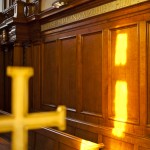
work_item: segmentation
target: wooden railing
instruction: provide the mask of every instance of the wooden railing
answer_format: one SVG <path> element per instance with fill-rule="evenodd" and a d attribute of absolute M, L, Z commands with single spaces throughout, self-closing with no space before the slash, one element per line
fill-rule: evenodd
<path fill-rule="evenodd" d="M 6 19 L 8 19 L 12 17 L 19 18 L 23 18 L 29 16 L 38 14 L 39 8 L 39 3 L 38 1 L 30 3 L 26 3 L 22 1 L 18 1 L 20 0 L 16 1 L 9 7 L 10 8 L 5 9 L 2 13 L 4 17 L 4 21 Z"/>

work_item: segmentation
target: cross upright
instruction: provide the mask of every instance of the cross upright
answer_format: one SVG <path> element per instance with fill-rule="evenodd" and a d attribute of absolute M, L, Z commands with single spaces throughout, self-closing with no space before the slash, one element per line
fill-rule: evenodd
<path fill-rule="evenodd" d="M 28 114 L 28 83 L 29 79 L 33 74 L 33 69 L 29 67 L 8 67 L 7 70 L 7 75 L 11 77 L 12 79 L 12 114 L 9 116 L 0 116 L 0 132 L 12 132 L 12 150 L 27 150 L 28 148 L 28 130 L 31 129 L 37 129 L 43 127 L 57 127 L 61 130 L 65 130 L 66 126 L 65 117 L 66 119 L 66 110 L 65 106 L 59 106 L 56 111 L 46 112 L 36 113 L 32 113 Z"/>

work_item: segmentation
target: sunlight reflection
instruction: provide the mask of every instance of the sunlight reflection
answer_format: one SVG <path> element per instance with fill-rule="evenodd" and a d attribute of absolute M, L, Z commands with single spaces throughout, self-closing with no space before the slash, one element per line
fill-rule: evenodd
<path fill-rule="evenodd" d="M 127 43 L 127 34 L 123 33 L 125 34 L 119 34 L 117 35 L 116 46 L 115 60 L 115 64 L 116 66 L 121 65 L 125 65 L 126 63 L 126 59 L 127 55 L 126 57 Z"/>
<path fill-rule="evenodd" d="M 114 128 L 112 132 L 115 136 L 122 137 L 125 130 L 125 123 L 123 123 L 127 121 L 127 109 L 128 95 L 127 82 L 122 80 L 123 79 L 120 79 L 116 81 L 115 88 L 115 96 L 114 100 L 115 106 L 115 118 L 116 122 L 114 122 Z M 118 34 L 116 40 L 115 58 L 115 66 L 119 66 L 118 71 L 122 68 L 121 67 L 125 66 L 127 62 L 127 34 L 125 33 L 120 33 L 122 34 Z"/>
<path fill-rule="evenodd" d="M 99 150 L 100 147 L 102 147 L 104 146 L 90 141 L 82 140 L 80 147 L 80 150 Z"/>
<path fill-rule="evenodd" d="M 127 120 L 127 94 L 128 96 L 127 87 L 127 83 L 124 81 L 118 81 L 116 82 L 115 91 L 115 119 L 118 121 L 123 121 L 121 122 L 115 122 L 114 125 L 113 134 L 120 137 L 121 135 L 122 137 L 124 130 L 125 132 L 125 124 L 121 123 L 124 122 Z"/>

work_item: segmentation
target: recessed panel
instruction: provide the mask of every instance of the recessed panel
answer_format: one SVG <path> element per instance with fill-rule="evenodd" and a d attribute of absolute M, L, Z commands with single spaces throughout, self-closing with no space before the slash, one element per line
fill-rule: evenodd
<path fill-rule="evenodd" d="M 112 117 L 116 120 L 125 122 L 128 121 L 135 123 L 138 123 L 139 119 L 139 73 L 140 75 L 139 68 L 139 49 L 138 40 L 137 27 L 138 26 L 134 25 L 132 26 L 128 26 L 123 28 L 119 28 L 111 30 L 111 45 L 110 47 L 111 51 L 109 51 L 109 72 L 110 76 L 109 89 L 109 105 L 108 103 L 110 117 Z"/>
<path fill-rule="evenodd" d="M 76 94 L 76 37 L 68 37 L 70 38 L 61 39 L 60 46 L 61 46 L 60 53 L 60 94 L 61 104 L 65 105 L 69 108 L 71 109 L 75 109 L 76 107 L 76 101 L 77 103 Z"/>
<path fill-rule="evenodd" d="M 148 120 L 147 119 L 149 125 L 150 123 L 150 23 L 148 23 L 147 25 L 148 37 L 147 35 L 148 39 L 147 41 L 148 43 L 147 42 L 148 48 L 147 54 L 148 58 L 148 67 L 147 65 L 148 69 L 148 93 L 147 91 L 148 95 L 148 103 L 147 101 L 148 105 L 148 112 L 147 110 L 148 118 L 147 116 Z"/>
<path fill-rule="evenodd" d="M 35 146 L 35 150 L 49 150 L 47 149 L 54 150 L 58 150 L 58 145 L 59 147 L 58 143 L 59 145 L 58 141 L 56 141 L 52 139 L 48 138 L 48 137 L 41 134 L 36 134 L 36 139 L 35 137 L 36 142 L 35 140 L 36 145 Z"/>
<path fill-rule="evenodd" d="M 102 99 L 101 101 L 102 95 L 102 52 L 102 32 L 97 32 L 93 33 L 82 35 L 82 112 L 90 115 L 101 115 L 102 111 Z"/>
<path fill-rule="evenodd" d="M 56 105 L 58 104 L 57 91 L 58 76 L 57 71 L 57 56 L 56 41 L 51 41 L 53 42 L 45 43 L 44 46 L 44 50 L 42 52 L 42 101 L 44 105 Z"/>

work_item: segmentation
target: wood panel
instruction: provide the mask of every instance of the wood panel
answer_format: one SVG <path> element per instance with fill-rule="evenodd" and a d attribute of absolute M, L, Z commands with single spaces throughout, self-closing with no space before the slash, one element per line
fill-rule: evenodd
<path fill-rule="evenodd" d="M 23 48 L 22 43 L 16 43 L 14 44 L 13 53 L 13 65 L 16 66 L 22 66 L 23 64 Z"/>
<path fill-rule="evenodd" d="M 36 43 L 32 45 L 33 62 L 34 73 L 33 82 L 33 109 L 35 110 L 39 110 L 41 106 L 40 97 L 41 99 L 41 92 L 38 91 L 41 91 L 41 86 L 40 88 L 41 84 L 40 79 L 41 75 L 40 71 L 41 71 L 40 63 L 41 57 L 40 59 L 41 53 L 41 47 L 40 43 Z"/>
<path fill-rule="evenodd" d="M 58 104 L 59 103 L 58 98 L 58 65 L 57 60 L 58 62 L 58 54 L 57 45 L 57 41 L 50 41 L 52 42 L 44 43 L 44 48 L 42 52 L 42 104 L 44 105 L 56 107 Z"/>
<path fill-rule="evenodd" d="M 105 146 L 101 143 L 92 143 L 94 142 L 88 143 L 91 142 L 84 139 L 71 135 L 65 133 L 60 131 L 57 131 L 53 129 L 42 129 L 40 130 L 36 130 L 36 134 L 42 138 L 42 139 L 46 138 L 50 140 L 49 145 L 51 141 L 51 140 L 55 143 L 54 141 L 57 141 L 59 146 L 54 149 L 54 147 L 50 147 L 55 144 L 52 144 L 49 148 L 50 149 L 55 150 L 57 150 L 57 148 L 60 150 L 64 149 L 67 150 L 73 150 L 71 149 L 75 150 L 88 149 L 84 147 L 87 146 L 89 146 L 87 147 L 91 150 L 94 148 L 96 150 L 103 148 Z M 38 144 L 42 143 L 42 145 L 46 142 L 40 142 Z M 96 146 L 97 148 L 97 149 L 95 148 Z M 45 141 L 47 142 L 49 141 Z"/>
<path fill-rule="evenodd" d="M 134 123 L 139 123 L 139 73 L 140 75 L 139 68 L 139 57 L 138 32 L 137 34 L 138 29 L 137 25 L 133 25 L 129 26 L 125 26 L 120 28 L 111 29 L 110 32 L 111 43 L 110 47 L 109 56 L 110 63 L 109 70 L 110 77 L 109 88 L 109 105 L 108 103 L 109 111 L 109 117 L 112 117 L 117 120 L 124 121 L 128 121 Z M 122 112 L 120 109 L 122 106 Z M 118 113 L 119 115 L 116 114 Z"/>
<path fill-rule="evenodd" d="M 34 100 L 33 105 L 35 109 L 39 109 L 40 107 L 45 110 L 44 106 L 48 106 L 47 108 L 55 107 L 59 104 L 65 104 L 68 109 L 69 118 L 72 122 L 71 126 L 66 131 L 84 139 L 97 142 L 99 136 L 104 143 L 106 150 L 111 150 L 116 149 L 123 150 L 127 149 L 128 150 L 138 149 L 138 142 L 142 143 L 140 149 L 145 149 L 150 146 L 143 139 L 149 139 L 145 133 L 145 129 L 149 130 L 143 122 L 142 117 L 145 117 L 145 96 L 143 101 L 141 88 L 146 90 L 146 82 L 142 83 L 146 77 L 142 70 L 146 70 L 143 63 L 146 59 L 143 54 L 145 41 L 144 36 L 144 32 L 146 31 L 144 18 L 149 20 L 149 11 L 148 14 L 143 15 L 131 14 L 126 16 L 127 10 L 124 9 L 121 14 L 113 12 L 112 14 L 102 16 L 96 16 L 88 19 L 58 28 L 43 32 L 43 41 L 42 50 L 40 43 L 32 45 L 33 62 L 32 62 L 35 69 L 35 76 L 33 82 L 33 96 Z M 64 139 L 63 134 L 52 136 L 47 131 L 42 135 L 36 135 L 36 149 L 47 149 L 52 146 L 52 149 L 70 149 L 71 145 L 68 139 Z M 112 128 L 108 129 L 110 127 L 117 121 L 125 122 L 126 128 L 124 132 L 125 137 L 119 138 L 112 134 Z M 149 23 L 147 27 L 148 49 L 149 47 Z M 102 110 L 105 110 L 105 116 L 102 123 Z M 119 115 L 117 115 L 116 106 L 119 106 Z M 80 147 L 80 141 L 76 146 L 76 142 L 73 146 Z M 115 93 L 121 89 L 119 96 Z M 148 112 L 150 107 L 149 100 L 148 101 Z M 126 117 L 122 119 L 122 115 L 126 115 Z M 67 138 L 72 138 L 70 134 Z M 114 101 L 118 99 L 120 100 L 118 102 Z M 107 115 L 107 106 L 109 111 Z M 121 112 L 122 110 L 126 110 L 126 112 Z M 15 58 L 19 59 L 16 54 Z M 109 19 L 109 15 L 113 18 Z M 148 58 L 149 56 L 149 48 L 148 50 Z M 109 65 L 107 67 L 107 59 Z M 102 82 L 102 78 L 106 80 Z M 125 103 L 120 103 L 125 100 Z M 59 144 L 61 140 L 63 143 Z M 105 95 L 108 95 L 109 99 Z M 38 141 L 41 141 L 41 145 Z"/>
<path fill-rule="evenodd" d="M 28 133 L 28 149 L 31 150 L 35 149 L 35 143 L 36 133 L 35 132 L 30 130 Z"/>
<path fill-rule="evenodd" d="M 11 110 L 11 78 L 6 75 L 6 70 L 8 66 L 12 66 L 13 64 L 13 51 L 12 44 L 10 47 L 6 47 L 2 50 L 4 50 L 4 57 L 3 55 L 4 61 L 4 111 L 9 112 L 10 114 Z"/>
<path fill-rule="evenodd" d="M 1 97 L 0 105 L 0 109 L 3 110 L 4 108 L 4 79 L 3 81 L 4 75 L 4 60 L 3 55 L 4 57 L 4 51 L 3 53 L 2 49 L 0 49 L 0 69 L 1 67 L 0 76 L 0 99 Z"/>
<path fill-rule="evenodd" d="M 60 55 L 60 96 L 61 104 L 63 104 L 67 106 L 69 110 L 70 109 L 75 110 L 76 108 L 77 103 L 76 94 L 76 56 L 76 37 L 69 37 L 60 40 L 60 46 L 61 50 Z"/>
<path fill-rule="evenodd" d="M 102 113 L 102 87 L 102 63 L 102 32 L 93 32 L 95 33 L 86 34 L 82 35 L 82 45 L 81 49 L 82 57 L 82 113 L 94 115 L 101 115 Z"/>
<path fill-rule="evenodd" d="M 40 134 L 37 134 L 36 137 L 36 142 L 35 140 L 36 143 L 35 150 L 49 150 L 47 149 L 52 150 L 58 150 L 58 142 L 48 138 Z"/>
<path fill-rule="evenodd" d="M 59 149 L 62 150 L 79 150 L 74 148 L 61 143 L 60 144 Z"/>
<path fill-rule="evenodd" d="M 147 63 L 148 73 L 148 82 L 147 80 L 148 84 L 148 100 L 147 104 L 148 104 L 147 108 L 149 109 L 147 111 L 148 115 L 147 113 L 148 118 L 147 116 L 148 120 L 147 118 L 148 124 L 150 124 L 150 22 L 148 22 L 147 25 L 147 32 L 148 30 L 147 35 L 147 39 L 148 37 L 147 42 L 147 57 L 148 55 L 147 61 L 148 65 Z"/>
<path fill-rule="evenodd" d="M 34 30 L 40 31 L 40 25 L 50 23 L 54 23 L 52 28 L 37 33 L 31 36 L 32 42 L 41 41 L 38 43 L 32 43 L 32 47 L 28 49 L 25 53 L 22 50 L 22 43 L 19 45 L 16 44 L 12 51 L 5 49 L 3 59 L 0 63 L 4 63 L 4 73 L 6 65 L 18 65 L 33 65 L 35 72 L 33 79 L 33 87 L 31 100 L 33 100 L 33 109 L 43 111 L 47 109 L 55 108 L 58 104 L 64 104 L 68 107 L 67 116 L 67 128 L 66 132 L 82 138 L 75 137 L 55 130 L 48 132 L 52 129 L 46 129 L 42 132 L 37 132 L 31 137 L 32 147 L 38 150 L 43 149 L 66 149 L 79 149 L 82 142 L 81 138 L 96 142 L 104 142 L 105 146 L 105 150 L 149 150 L 150 118 L 150 76 L 150 44 L 150 29 L 150 10 L 150 2 L 145 2 L 123 9 L 118 9 L 121 6 L 114 6 L 119 10 L 102 14 L 96 13 L 97 15 L 87 19 L 78 21 L 74 18 L 76 22 L 73 22 L 55 27 L 56 23 L 50 21 L 56 21 L 62 18 L 69 19 L 69 15 L 77 17 L 72 15 L 88 8 L 96 7 L 100 1 L 96 0 L 86 5 L 80 5 L 80 7 L 75 9 L 71 9 L 73 6 L 67 5 L 67 9 L 61 14 L 62 10 L 42 12 L 39 17 L 34 16 L 25 20 L 23 27 L 18 30 L 17 34 L 22 39 L 26 40 L 28 36 L 27 30 L 22 31 L 23 28 L 27 29 L 26 22 L 31 21 L 30 26 L 38 23 Z M 5 110 L 9 111 L 10 101 L 10 84 L 9 79 L 5 78 L 4 92 L 5 100 L 4 104 Z M 118 135 L 113 134 L 113 128 L 114 124 L 119 122 L 125 126 L 122 137 L 118 137 Z M 98 11 L 99 7 L 91 10 Z M 78 4 L 82 2 L 75 2 L 74 6 Z M 86 16 L 83 11 L 80 15 Z M 119 95 L 115 94 L 119 91 Z M 2 80 L 1 85 L 4 84 Z M 147 116 L 147 123 L 145 120 Z M 148 100 L 146 104 L 147 96 Z M 124 2 L 118 3 L 123 4 Z"/>
<path fill-rule="evenodd" d="M 104 142 L 106 150 L 130 150 L 146 149 L 145 147 L 149 148 L 148 141 L 149 130 L 144 121 L 146 108 L 145 97 L 146 83 L 141 81 L 145 81 L 146 77 L 145 63 L 147 59 L 145 55 L 145 34 L 146 28 L 144 19 L 149 16 L 144 16 L 141 14 L 140 16 L 134 15 L 129 18 L 124 16 L 116 19 L 115 16 L 110 22 L 108 21 L 100 22 L 100 16 L 85 21 L 48 31 L 43 34 L 43 40 L 48 43 L 44 43 L 42 55 L 42 73 L 44 73 L 42 79 L 45 83 L 44 89 L 50 86 L 46 84 L 50 82 L 50 78 L 58 81 L 54 84 L 58 85 L 55 92 L 57 99 L 53 102 L 54 106 L 60 100 L 60 104 L 66 104 L 68 109 L 67 115 L 67 128 L 66 132 L 72 134 L 68 136 L 71 137 L 74 135 L 95 142 L 100 141 Z M 49 135 L 50 139 L 60 140 L 64 142 L 59 145 L 61 149 L 70 149 L 71 145 L 67 145 L 68 139 L 65 141 L 63 135 L 51 135 L 45 131 L 45 136 Z M 117 135 L 113 134 L 113 127 L 117 121 L 118 122 L 125 127 L 121 138 Z M 43 70 L 52 65 L 56 70 L 56 65 L 58 69 L 57 79 L 53 77 L 48 78 L 49 75 Z M 119 96 L 115 93 L 120 84 L 123 84 L 119 89 L 121 89 L 119 102 L 114 102 Z M 48 92 L 43 99 L 47 103 L 52 102 L 48 100 L 49 94 Z M 49 52 L 50 48 L 56 46 L 57 54 L 53 51 Z M 117 115 L 115 106 L 119 106 L 119 115 Z M 124 100 L 127 102 L 122 104 L 120 100 Z M 147 37 L 149 37 L 149 28 L 147 31 Z M 128 116 L 122 118 L 124 114 Z M 137 143 L 141 143 L 141 148 Z M 121 112 L 122 110 L 126 110 L 126 112 Z M 56 43 L 55 39 L 59 39 Z M 120 45 L 116 45 L 119 41 Z M 150 28 L 148 23 L 147 27 Z"/>
<path fill-rule="evenodd" d="M 32 48 L 30 44 L 28 46 L 28 44 L 24 46 L 24 54 L 23 59 L 24 57 L 23 64 L 25 67 L 33 67 L 32 64 L 33 64 L 32 61 L 33 59 Z M 33 87 L 32 89 L 33 85 L 33 77 L 31 77 L 29 81 L 29 111 L 32 111 L 33 109 L 33 97 L 32 95 L 33 91 Z"/>
<path fill-rule="evenodd" d="M 105 146 L 104 149 L 105 150 L 115 150 L 113 149 L 118 150 L 134 150 L 134 145 L 132 145 L 132 144 L 117 140 L 104 136 L 103 138 L 103 142 Z"/>
<path fill-rule="evenodd" d="M 150 148 L 145 148 L 140 146 L 139 149 L 140 150 L 150 150 Z"/>
<path fill-rule="evenodd" d="M 75 132 L 75 136 L 80 137 L 78 138 L 84 139 L 86 136 L 86 140 L 87 140 L 97 143 L 98 141 L 98 134 L 96 133 L 90 132 L 86 130 L 84 130 L 77 128 Z"/>

